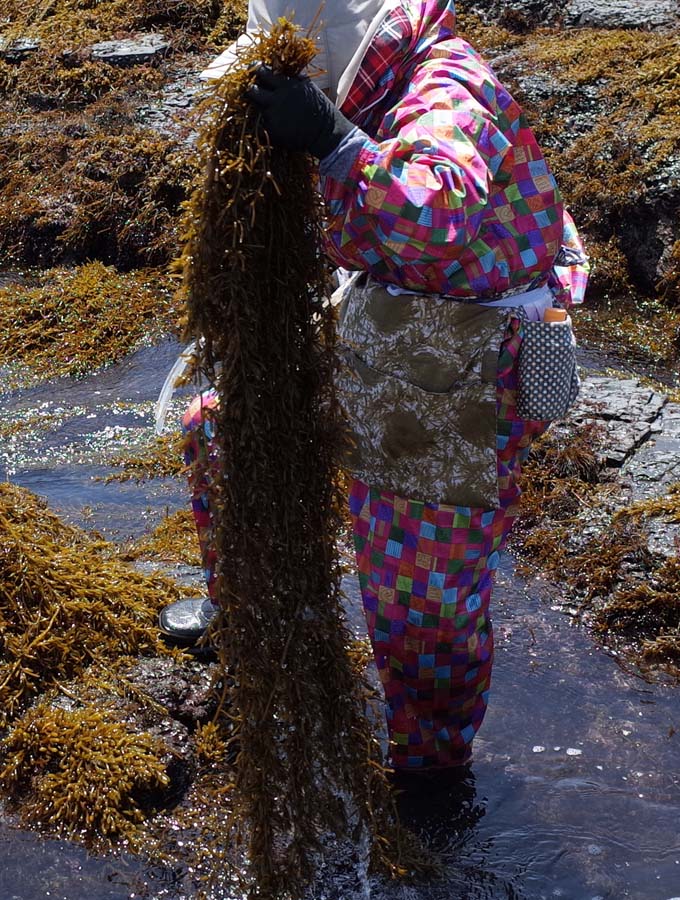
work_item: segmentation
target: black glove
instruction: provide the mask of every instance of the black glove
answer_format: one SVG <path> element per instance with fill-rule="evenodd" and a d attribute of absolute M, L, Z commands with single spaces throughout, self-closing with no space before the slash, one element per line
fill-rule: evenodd
<path fill-rule="evenodd" d="M 246 97 L 260 110 L 263 123 L 272 145 L 294 150 L 308 151 L 321 160 L 330 154 L 353 128 L 352 124 L 307 76 L 291 77 L 275 73 L 268 67 L 262 66 L 257 70 L 255 83 L 246 93 Z"/>

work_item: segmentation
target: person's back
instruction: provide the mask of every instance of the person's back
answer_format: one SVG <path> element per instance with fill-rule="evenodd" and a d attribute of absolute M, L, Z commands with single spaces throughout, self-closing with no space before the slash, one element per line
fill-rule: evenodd
<path fill-rule="evenodd" d="M 344 97 L 340 97 L 342 112 L 361 129 L 321 165 L 330 213 L 328 253 L 343 268 L 368 270 L 376 279 L 410 289 L 470 298 L 491 298 L 509 289 L 551 279 L 551 286 L 558 286 L 553 267 L 563 242 L 575 251 L 581 249 L 554 179 L 520 107 L 473 48 L 456 35 L 454 4 L 446 0 L 426 0 L 422 2 L 384 5 L 382 21 Z M 576 295 L 560 290 L 559 300 L 567 305 L 582 301 L 581 280 Z M 560 273 L 569 285 L 568 273 Z"/>
<path fill-rule="evenodd" d="M 582 302 L 588 263 L 553 177 L 517 103 L 472 48 L 455 34 L 455 4 L 446 0 L 326 0 L 321 38 L 326 96 L 310 78 L 289 78 L 261 67 L 249 95 L 274 146 L 310 152 L 318 158 L 328 210 L 327 254 L 339 267 L 359 273 L 342 281 L 340 335 L 346 344 L 337 386 L 358 451 L 348 463 L 352 476 L 349 506 L 363 603 L 376 662 L 385 691 L 391 764 L 408 771 L 466 765 L 486 709 L 493 657 L 493 635 L 488 608 L 495 569 L 518 510 L 520 464 L 533 439 L 546 430 L 548 415 L 521 416 L 518 410 L 519 363 L 528 346 L 560 338 L 563 355 L 548 354 L 538 394 L 553 391 L 554 416 L 565 410 L 574 397 L 576 376 L 569 322 L 557 329 L 542 320 L 544 309 Z M 194 460 L 194 506 L 211 593 L 214 589 L 214 553 L 206 488 L 211 463 L 203 409 L 220 401 L 213 393 L 185 418 Z M 199 634 L 205 627 L 205 607 L 186 601 L 161 613 L 161 625 L 168 634 Z M 285 0 L 251 0 L 249 26 L 265 28 L 286 12 Z M 317 20 L 318 0 L 296 5 L 296 15 L 303 28 Z M 229 50 L 207 71 L 216 78 L 236 60 Z"/>

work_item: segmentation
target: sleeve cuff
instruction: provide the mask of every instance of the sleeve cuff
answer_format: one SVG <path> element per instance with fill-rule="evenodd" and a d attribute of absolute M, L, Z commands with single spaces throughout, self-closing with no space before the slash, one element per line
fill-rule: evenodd
<path fill-rule="evenodd" d="M 330 177 L 337 181 L 342 182 L 346 180 L 353 165 L 359 153 L 365 146 L 368 137 L 362 130 L 355 126 L 342 140 L 334 150 L 320 161 L 319 170 L 320 175 L 324 177 Z"/>

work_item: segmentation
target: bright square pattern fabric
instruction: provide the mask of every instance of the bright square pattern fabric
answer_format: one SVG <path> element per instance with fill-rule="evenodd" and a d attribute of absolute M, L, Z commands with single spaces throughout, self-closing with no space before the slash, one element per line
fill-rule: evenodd
<path fill-rule="evenodd" d="M 521 109 L 484 60 L 466 42 L 456 36 L 454 3 L 444 0 L 413 0 L 391 8 L 374 38 L 341 110 L 361 129 L 362 142 L 355 137 L 337 150 L 333 161 L 323 160 L 324 194 L 330 211 L 327 254 L 343 269 L 369 271 L 377 280 L 407 289 L 464 298 L 492 298 L 515 288 L 548 282 L 563 306 L 582 302 L 588 265 L 578 235 L 543 155 Z"/>
<path fill-rule="evenodd" d="M 497 392 L 498 429 L 497 458 L 501 506 L 495 510 L 447 506 L 401 498 L 354 480 L 349 501 L 361 592 L 376 664 L 385 693 L 391 764 L 400 770 L 464 765 L 471 757 L 472 743 L 487 709 L 493 659 L 493 633 L 489 607 L 494 575 L 504 545 L 518 511 L 520 466 L 533 439 L 546 429 L 543 423 L 520 420 L 516 413 L 516 359 L 521 339 L 521 326 L 514 320 L 500 357 Z"/>

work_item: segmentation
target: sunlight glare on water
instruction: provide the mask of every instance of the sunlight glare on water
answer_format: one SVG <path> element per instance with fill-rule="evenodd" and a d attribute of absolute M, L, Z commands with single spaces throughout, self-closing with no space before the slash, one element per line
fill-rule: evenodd
<path fill-rule="evenodd" d="M 524 900 L 680 900 L 680 705 L 676 686 L 640 680 L 599 649 L 587 632 L 571 623 L 539 580 L 527 584 L 515 574 L 512 556 L 504 557 L 492 606 L 497 650 L 489 710 L 477 741 L 471 773 L 465 779 L 448 779 L 407 789 L 399 801 L 404 820 L 443 856 L 446 866 L 443 879 L 420 884 L 400 884 L 365 875 L 365 853 L 354 847 L 331 847 L 307 900 Z M 182 483 L 108 484 L 94 478 L 109 474 L 108 459 L 126 441 L 132 447 L 152 432 L 152 404 L 180 348 L 171 342 L 142 350 L 121 364 L 79 381 L 64 381 L 3 395 L 5 416 L 29 416 L 37 410 L 54 417 L 12 453 L 0 451 L 0 474 L 42 495 L 70 519 L 119 538 L 143 532 L 167 511 L 189 503 Z M 187 873 L 157 866 L 147 869 L 137 859 L 96 859 L 78 847 L 15 828 L 5 816 L 0 825 L 0 900 L 156 898 L 187 899 L 198 895 Z M 345 578 L 349 622 L 357 634 L 365 633 L 356 577 Z M 179 398 L 173 408 L 176 427 L 184 400 Z M 228 900 L 224 892 L 212 900 Z"/>

